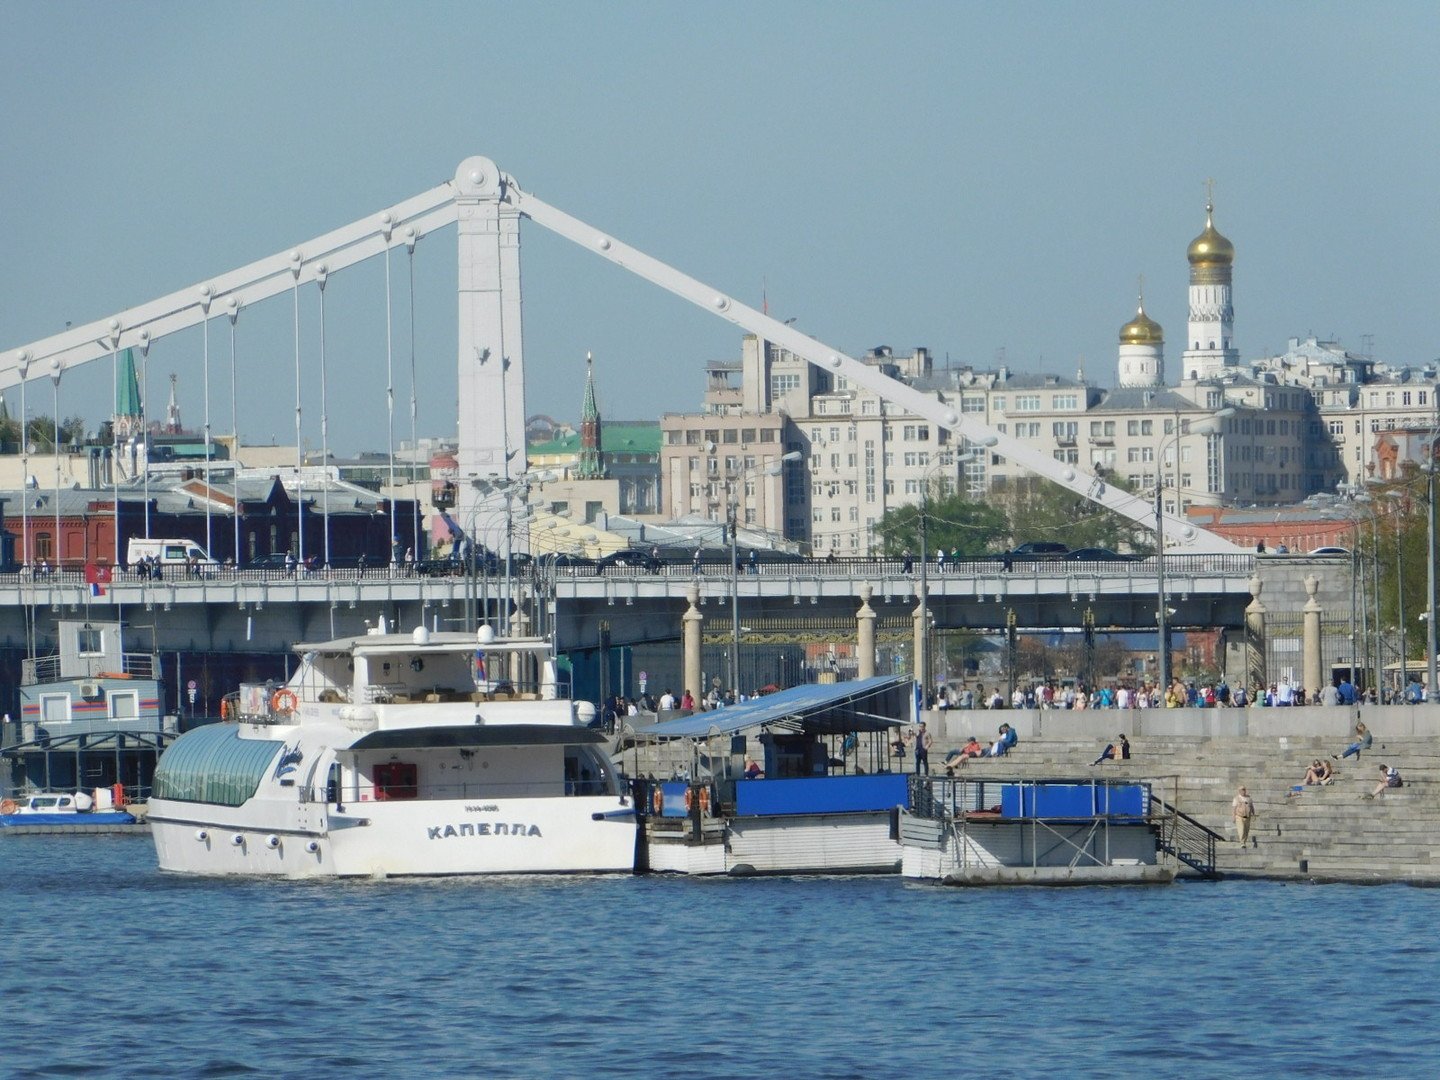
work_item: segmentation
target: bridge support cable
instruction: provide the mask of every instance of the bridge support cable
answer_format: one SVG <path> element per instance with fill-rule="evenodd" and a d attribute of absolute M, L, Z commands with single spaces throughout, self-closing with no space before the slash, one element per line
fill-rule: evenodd
<path fill-rule="evenodd" d="M 414 457 L 419 455 L 418 430 L 418 386 L 416 362 L 415 309 L 415 253 L 418 236 L 415 230 L 409 228 L 405 232 L 408 270 L 409 334 L 410 403 L 411 446 L 412 460 L 410 472 L 412 494 L 416 472 Z M 413 537 L 411 550 L 415 558 L 419 559 L 420 547 L 420 518 L 417 500 L 412 500 L 412 521 Z"/>
<path fill-rule="evenodd" d="M 118 569 L 121 562 L 119 475 L 119 436 L 118 431 L 119 401 L 118 350 L 116 343 L 117 338 L 112 337 L 111 359 L 112 363 L 112 416 L 110 473 L 112 500 L 113 552 L 113 566 Z"/>
<path fill-rule="evenodd" d="M 227 310 L 229 325 L 232 443 L 232 475 L 234 498 L 232 510 L 233 542 L 233 565 L 238 569 L 243 562 L 241 539 L 240 443 L 238 429 L 237 326 L 240 304 L 240 300 L 233 295 L 227 298 Z"/>
<path fill-rule="evenodd" d="M 319 338 L 321 450 L 322 470 L 322 511 L 323 563 L 326 568 L 330 568 L 332 558 L 329 510 L 330 490 L 330 461 L 328 449 L 328 391 L 326 335 L 326 290 L 328 275 L 327 266 L 322 263 L 317 269 L 317 285 L 319 292 Z"/>
<path fill-rule="evenodd" d="M 382 234 L 385 241 L 384 256 L 385 303 L 386 402 L 387 414 L 387 448 L 389 501 L 389 547 L 392 554 L 397 534 L 395 507 L 396 473 L 394 436 L 393 313 L 393 303 L 391 267 L 393 219 L 388 213 L 381 216 Z"/>
<path fill-rule="evenodd" d="M 302 428 L 303 407 L 302 402 L 300 318 L 300 306 L 299 289 L 301 264 L 300 251 L 295 251 L 293 261 L 294 267 L 292 287 L 295 405 L 296 475 L 296 544 L 297 574 L 302 573 L 305 561 L 304 498 L 304 458 Z"/>
<path fill-rule="evenodd" d="M 212 512 L 212 472 L 213 466 L 211 446 L 211 419 L 210 415 L 211 399 L 210 376 L 211 372 L 210 349 L 210 310 L 212 297 L 209 285 L 200 287 L 201 305 L 204 316 L 202 323 L 203 339 L 203 433 L 205 444 L 205 521 L 206 541 L 205 548 L 207 556 L 214 558 Z"/>

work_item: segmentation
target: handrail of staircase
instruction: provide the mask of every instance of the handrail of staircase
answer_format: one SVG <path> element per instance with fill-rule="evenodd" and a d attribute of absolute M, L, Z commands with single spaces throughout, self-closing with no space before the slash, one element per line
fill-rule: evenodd
<path fill-rule="evenodd" d="M 1219 876 L 1216 867 L 1216 842 L 1224 837 L 1192 816 L 1185 813 L 1151 791 L 1149 795 L 1152 816 L 1159 817 L 1163 815 L 1173 822 L 1172 833 L 1168 837 L 1163 826 L 1159 836 L 1161 848 L 1205 877 Z"/>

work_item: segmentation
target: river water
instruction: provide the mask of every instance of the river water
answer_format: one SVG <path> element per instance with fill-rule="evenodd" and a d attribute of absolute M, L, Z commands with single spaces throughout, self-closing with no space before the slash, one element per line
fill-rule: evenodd
<path fill-rule="evenodd" d="M 646 1077 L 1187 1076 L 1260 1078 L 1280 1075 L 1435 1076 L 1440 1068 L 1435 932 L 1440 890 L 1228 882 L 1148 888 L 950 890 L 887 878 L 688 879 L 636 877 L 306 883 L 193 879 L 158 874 L 149 838 L 123 837 L 0 837 L 0 975 L 0 1077 Z"/>

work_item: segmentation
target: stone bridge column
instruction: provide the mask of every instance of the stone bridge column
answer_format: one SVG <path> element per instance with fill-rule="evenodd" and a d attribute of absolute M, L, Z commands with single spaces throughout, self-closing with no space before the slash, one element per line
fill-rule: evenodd
<path fill-rule="evenodd" d="M 1267 610 L 1260 599 L 1263 583 L 1257 573 L 1250 578 L 1249 584 L 1252 600 L 1245 610 L 1246 672 L 1248 684 L 1252 689 L 1257 686 L 1263 689 L 1268 686 L 1267 671 L 1265 618 Z"/>
<path fill-rule="evenodd" d="M 684 685 L 682 693 L 687 690 L 693 694 L 697 703 L 704 697 L 705 688 L 702 684 L 701 645 L 703 616 L 698 607 L 700 588 L 699 583 L 692 583 L 687 590 L 689 606 L 683 616 L 683 663 Z"/>
<path fill-rule="evenodd" d="M 866 584 L 860 587 L 861 606 L 856 615 L 857 621 L 857 649 L 858 675 L 860 679 L 872 678 L 875 674 L 876 653 L 875 648 L 876 620 L 877 616 L 869 602 L 873 594 L 873 586 Z"/>
<path fill-rule="evenodd" d="M 1317 703 L 1322 686 L 1322 647 L 1321 636 L 1322 608 L 1316 596 L 1320 581 L 1311 573 L 1304 580 L 1308 598 L 1303 610 L 1302 648 L 1303 652 L 1303 683 L 1307 697 L 1307 703 Z"/>

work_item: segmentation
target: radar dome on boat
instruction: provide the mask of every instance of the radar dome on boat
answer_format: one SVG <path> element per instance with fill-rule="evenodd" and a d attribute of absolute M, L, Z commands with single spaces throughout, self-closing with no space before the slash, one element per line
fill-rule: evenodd
<path fill-rule="evenodd" d="M 421 624 L 415 628 L 412 634 L 412 643 L 416 645 L 425 645 L 429 643 L 430 635 L 428 628 Z"/>
<path fill-rule="evenodd" d="M 495 630 L 488 624 L 479 627 L 477 634 L 477 640 L 482 644 L 491 644 L 495 639 Z"/>

